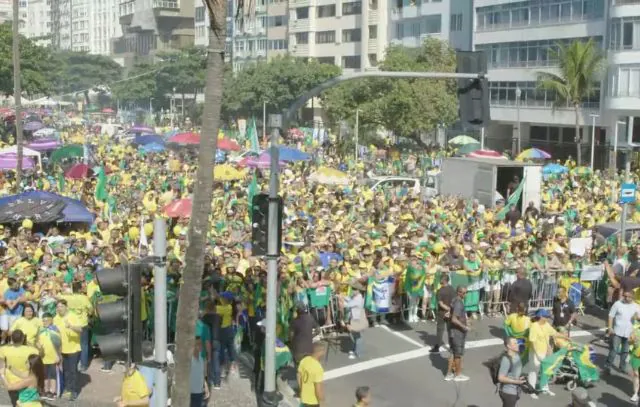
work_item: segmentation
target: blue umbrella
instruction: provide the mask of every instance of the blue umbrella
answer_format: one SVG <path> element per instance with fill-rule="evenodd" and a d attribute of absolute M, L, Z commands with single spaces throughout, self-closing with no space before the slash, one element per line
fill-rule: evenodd
<path fill-rule="evenodd" d="M 311 156 L 308 154 L 296 149 L 287 147 L 279 147 L 279 160 L 282 161 L 288 162 L 307 161 L 311 159 Z"/>
<path fill-rule="evenodd" d="M 162 145 L 164 144 L 164 140 L 160 135 L 152 134 L 144 134 L 146 135 L 142 135 L 136 136 L 134 140 L 133 139 L 133 144 L 142 145 L 154 144 L 158 144 Z"/>
<path fill-rule="evenodd" d="M 217 163 L 221 163 L 225 162 L 226 158 L 226 154 L 224 151 L 220 150 L 216 150 L 216 154 L 215 161 Z"/>
<path fill-rule="evenodd" d="M 50 200 L 55 200 L 59 199 L 64 201 L 66 205 L 62 212 L 64 218 L 58 221 L 63 222 L 93 223 L 94 216 L 81 201 L 48 192 L 36 190 L 37 191 L 31 191 L 16 195 L 8 196 L 0 199 L 0 207 L 20 199 L 25 200 L 30 199 L 35 200 L 39 199 Z"/>
<path fill-rule="evenodd" d="M 567 173 L 568 172 L 568 168 L 562 165 L 555 163 L 551 163 L 543 167 L 543 174 L 547 175 Z"/>
<path fill-rule="evenodd" d="M 154 143 L 144 145 L 140 146 L 140 150 L 146 153 L 156 153 L 163 152 L 165 149 L 164 144 Z"/>

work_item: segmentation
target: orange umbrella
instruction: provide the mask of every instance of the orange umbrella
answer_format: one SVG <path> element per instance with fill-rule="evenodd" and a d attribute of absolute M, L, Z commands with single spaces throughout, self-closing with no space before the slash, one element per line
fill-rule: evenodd
<path fill-rule="evenodd" d="M 163 212 L 168 216 L 172 218 L 186 218 L 190 217 L 192 210 L 192 200 L 187 198 L 183 199 L 176 200 L 170 203 L 164 207 Z"/>

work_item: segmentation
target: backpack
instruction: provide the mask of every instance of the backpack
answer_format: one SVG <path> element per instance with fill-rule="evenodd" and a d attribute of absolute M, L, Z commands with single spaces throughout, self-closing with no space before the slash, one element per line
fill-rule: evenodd
<path fill-rule="evenodd" d="M 508 373 L 511 372 L 513 365 L 513 361 L 505 351 L 498 356 L 488 361 L 486 365 L 489 369 L 491 376 L 493 384 L 497 386 L 501 384 L 498 379 L 501 362 L 503 357 L 507 357 L 509 362 L 509 366 Z"/>

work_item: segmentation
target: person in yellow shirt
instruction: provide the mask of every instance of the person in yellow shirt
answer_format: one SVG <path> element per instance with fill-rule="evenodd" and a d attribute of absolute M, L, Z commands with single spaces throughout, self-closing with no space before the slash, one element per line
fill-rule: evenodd
<path fill-rule="evenodd" d="M 28 303 L 24 305 L 23 316 L 16 320 L 11 327 L 10 331 L 21 330 L 25 334 L 26 338 L 26 344 L 30 346 L 35 346 L 35 342 L 37 334 L 42 324 L 39 318 L 35 317 L 35 312 L 33 306 Z"/>
<path fill-rule="evenodd" d="M 324 402 L 324 394 L 323 377 L 324 371 L 320 362 L 324 357 L 326 350 L 325 344 L 321 342 L 316 342 L 313 346 L 313 350 L 312 354 L 303 358 L 300 362 L 297 372 L 297 379 L 300 391 L 300 403 L 306 407 L 317 406 Z"/>
<path fill-rule="evenodd" d="M 529 332 L 529 341 L 531 346 L 533 361 L 536 370 L 540 367 L 541 361 L 551 353 L 552 349 L 550 346 L 550 339 L 563 339 L 570 340 L 567 336 L 559 333 L 554 329 L 548 321 L 552 314 L 546 309 L 539 309 L 535 314 L 537 321 L 532 323 Z M 549 390 L 548 385 L 541 389 L 542 393 L 553 396 L 554 394 Z"/>
<path fill-rule="evenodd" d="M 82 282 L 75 281 L 72 285 L 72 294 L 62 295 L 58 298 L 63 299 L 67 302 L 69 311 L 77 316 L 81 329 L 82 327 L 80 342 L 81 347 L 80 360 L 80 371 L 85 372 L 89 365 L 90 347 L 89 317 L 93 315 L 93 305 L 89 297 L 85 294 Z"/>
<path fill-rule="evenodd" d="M 14 330 L 11 335 L 11 345 L 4 346 L 0 347 L 0 358 L 3 362 L 5 370 L 5 379 L 7 384 L 11 386 L 21 381 L 21 379 L 29 374 L 29 357 L 32 355 L 39 355 L 38 350 L 34 347 L 25 345 L 26 337 L 24 333 L 19 330 Z M 19 390 L 9 390 L 9 396 L 13 405 L 16 405 L 19 397 Z"/>
<path fill-rule="evenodd" d="M 61 298 L 57 305 L 57 314 L 54 318 L 53 322 L 60 332 L 61 340 L 61 349 L 64 379 L 64 389 L 70 400 L 74 402 L 77 398 L 78 392 L 77 387 L 78 365 L 81 349 L 81 336 L 82 328 L 81 321 L 75 313 L 69 312 L 67 301 Z"/>
<path fill-rule="evenodd" d="M 9 383 L 3 379 L 5 387 L 10 392 L 18 392 L 17 401 L 15 405 L 22 407 L 40 407 L 43 405 L 40 401 L 40 392 L 44 385 L 44 369 L 42 360 L 39 355 L 33 354 L 28 357 L 28 369 L 27 374 L 24 378 L 22 377 L 17 381 Z"/>
<path fill-rule="evenodd" d="M 227 369 L 228 372 L 236 372 L 235 361 L 236 357 L 235 352 L 233 322 L 233 307 L 232 303 L 233 299 L 233 294 L 228 292 L 223 292 L 220 296 L 219 303 L 216 307 L 216 313 L 221 317 L 220 332 L 220 343 L 221 347 L 220 352 L 220 360 L 221 364 L 228 360 Z M 225 353 L 227 354 L 225 358 Z"/>
<path fill-rule="evenodd" d="M 121 388 L 121 395 L 114 400 L 117 404 L 118 407 L 149 406 L 151 392 L 147 385 L 144 377 L 133 363 L 125 374 Z"/>
<path fill-rule="evenodd" d="M 57 386 L 58 374 L 62 358 L 61 353 L 61 339 L 59 330 L 53 323 L 53 315 L 49 313 L 45 313 L 42 317 L 42 325 L 36 337 L 36 346 L 39 350 L 43 361 L 45 378 L 43 398 L 49 400 L 55 400 L 58 390 Z"/>

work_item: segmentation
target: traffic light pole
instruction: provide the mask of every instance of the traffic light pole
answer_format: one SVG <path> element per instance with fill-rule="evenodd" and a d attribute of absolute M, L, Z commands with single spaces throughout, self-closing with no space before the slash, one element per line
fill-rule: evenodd
<path fill-rule="evenodd" d="M 166 224 L 164 219 L 158 217 L 154 220 L 153 239 L 153 255 L 156 260 L 154 271 L 154 345 L 155 361 L 160 367 L 157 371 L 155 378 L 154 399 L 155 397 L 155 407 L 166 407 L 168 398 L 168 378 L 166 366 L 167 362 L 167 294 L 166 245 Z"/>
<path fill-rule="evenodd" d="M 276 320 L 278 259 L 279 255 L 278 248 L 278 190 L 279 164 L 278 131 L 274 130 L 271 135 L 270 162 L 270 180 L 268 221 L 267 264 L 267 284 L 265 349 L 264 392 L 262 402 L 265 407 L 277 406 L 280 399 L 276 389 L 275 349 L 276 339 Z"/>

